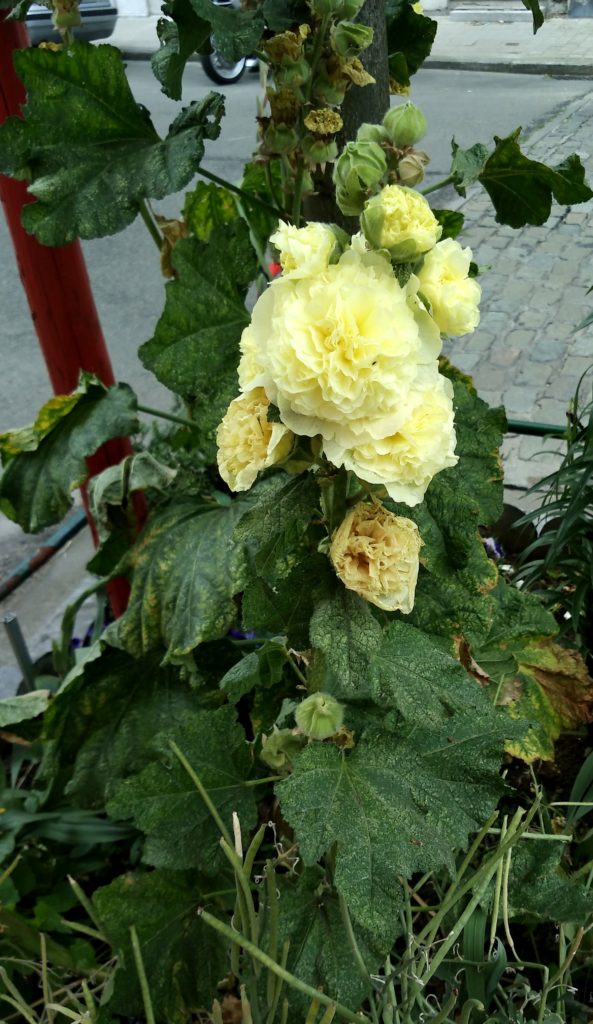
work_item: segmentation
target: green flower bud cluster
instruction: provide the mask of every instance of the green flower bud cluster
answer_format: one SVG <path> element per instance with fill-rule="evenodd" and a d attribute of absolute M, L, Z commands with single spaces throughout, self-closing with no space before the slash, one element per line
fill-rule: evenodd
<path fill-rule="evenodd" d="M 344 712 L 343 706 L 333 697 L 327 693 L 317 692 L 306 698 L 296 709 L 295 718 L 299 729 L 307 736 L 313 739 L 320 740 L 327 739 L 335 735 L 343 724 Z"/>
<path fill-rule="evenodd" d="M 380 183 L 387 172 L 387 163 L 385 153 L 378 143 L 371 141 L 358 141 L 348 143 L 334 166 L 333 179 L 336 190 L 336 202 L 342 212 L 347 216 L 356 216 L 361 213 L 371 190 Z"/>

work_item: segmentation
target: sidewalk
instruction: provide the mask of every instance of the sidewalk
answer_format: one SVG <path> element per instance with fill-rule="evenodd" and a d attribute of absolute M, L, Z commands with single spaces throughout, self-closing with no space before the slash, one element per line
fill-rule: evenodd
<path fill-rule="evenodd" d="M 549 19 L 534 37 L 531 22 L 467 22 L 437 14 L 438 31 L 430 58 L 425 63 L 425 67 L 491 71 L 503 71 L 593 78 L 593 19 L 560 17 Z M 120 48 L 128 59 L 147 59 L 158 47 L 156 28 L 158 16 L 143 17 L 119 17 L 115 31 L 108 41 Z"/>

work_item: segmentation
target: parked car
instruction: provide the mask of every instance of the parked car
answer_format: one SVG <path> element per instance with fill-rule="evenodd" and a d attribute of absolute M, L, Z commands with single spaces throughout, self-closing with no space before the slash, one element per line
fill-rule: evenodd
<path fill-rule="evenodd" d="M 107 0 L 80 0 L 79 7 L 82 24 L 73 30 L 75 37 L 80 40 L 89 41 L 105 38 L 113 33 L 117 18 L 117 8 Z M 31 44 L 35 45 L 44 41 L 61 42 L 61 37 L 52 23 L 50 10 L 41 4 L 33 3 L 29 9 L 26 20 L 26 24 Z"/>

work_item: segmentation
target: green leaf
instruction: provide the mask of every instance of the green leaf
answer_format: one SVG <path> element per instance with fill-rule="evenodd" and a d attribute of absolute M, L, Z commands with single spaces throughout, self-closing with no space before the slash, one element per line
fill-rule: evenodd
<path fill-rule="evenodd" d="M 31 720 L 44 713 L 48 706 L 51 694 L 49 690 L 39 690 L 0 700 L 0 728 L 5 728 L 23 721 Z"/>
<path fill-rule="evenodd" d="M 327 673 L 324 679 L 323 688 L 337 697 L 353 701 L 370 699 L 372 690 L 369 675 L 369 665 L 381 646 L 383 639 L 382 629 L 372 615 L 369 604 L 355 594 L 341 586 L 334 594 L 318 603 L 311 620 L 310 633 L 312 646 L 323 655 L 323 663 Z"/>
<path fill-rule="evenodd" d="M 182 80 L 187 60 L 196 52 L 202 52 L 209 47 L 211 28 L 209 21 L 197 15 L 189 0 L 172 0 L 163 4 L 162 11 L 168 17 L 159 19 L 157 23 L 157 32 L 161 48 L 151 56 L 151 64 L 154 75 L 161 84 L 163 92 L 172 99 L 180 101 L 182 94 Z"/>
<path fill-rule="evenodd" d="M 463 227 L 465 216 L 459 211 L 454 211 L 446 209 L 433 209 L 432 211 L 442 228 L 441 239 L 452 238 L 456 238 L 460 233 Z"/>
<path fill-rule="evenodd" d="M 242 602 L 243 628 L 247 630 L 265 631 L 277 635 L 285 636 L 289 647 L 299 651 L 309 648 L 309 624 L 317 601 L 322 599 L 324 593 L 335 586 L 335 578 L 328 559 L 325 555 L 315 553 L 306 557 L 283 579 L 279 579 L 272 586 L 261 579 L 251 580 L 244 592 Z"/>
<path fill-rule="evenodd" d="M 122 782 L 107 806 L 108 815 L 117 819 L 131 819 L 146 836 L 143 855 L 144 863 L 173 870 L 196 868 L 208 875 L 214 875 L 226 862 L 219 843 L 220 831 L 190 776 L 169 748 L 167 740 L 174 740 L 198 776 L 228 830 L 232 835 L 232 814 L 238 813 L 243 833 L 247 835 L 257 819 L 254 789 L 243 785 L 253 771 L 252 754 L 243 730 L 237 722 L 234 707 L 228 705 L 217 710 L 197 712 L 181 721 L 170 721 L 154 741 L 154 748 L 162 752 L 160 760 L 149 765 L 137 775 Z"/>
<path fill-rule="evenodd" d="M 492 593 L 496 612 L 489 633 L 481 641 L 472 645 L 472 656 L 489 682 L 487 692 L 491 699 L 505 708 L 511 719 L 528 722 L 530 726 L 525 737 L 510 742 L 507 747 L 509 752 L 529 762 L 540 758 L 551 760 L 554 755 L 554 742 L 562 732 L 593 720 L 593 682 L 579 653 L 553 642 L 557 627 L 554 617 L 543 606 L 537 596 L 521 592 L 501 582 Z"/>
<path fill-rule="evenodd" d="M 94 453 L 108 439 L 132 434 L 138 429 L 136 397 L 129 387 L 123 383 L 107 389 L 94 377 L 83 373 L 78 389 L 70 395 L 56 397 L 43 405 L 33 426 L 0 435 L 0 451 L 5 468 L 0 483 L 0 506 L 6 515 L 17 522 L 25 531 L 34 533 L 60 520 L 71 507 L 70 493 L 86 480 L 88 473 L 86 458 Z"/>
<path fill-rule="evenodd" d="M 183 217 L 189 231 L 201 241 L 208 242 L 214 228 L 223 228 L 234 221 L 238 220 L 239 216 L 234 196 L 229 190 L 205 181 L 198 181 L 194 190 L 186 194 L 185 199 Z"/>
<path fill-rule="evenodd" d="M 245 559 L 242 545 L 231 541 L 236 525 L 246 505 L 238 501 L 227 507 L 206 511 L 194 501 L 179 501 L 153 515 L 130 554 L 130 563 L 133 569 L 132 586 L 128 609 L 109 631 L 109 640 L 137 658 L 154 649 L 166 648 L 165 662 L 186 663 L 187 657 L 200 643 L 224 636 L 236 617 L 234 597 L 243 587 L 245 576 Z"/>
<path fill-rule="evenodd" d="M 302 537 L 319 504 L 319 487 L 312 473 L 306 472 L 290 479 L 281 487 L 286 477 L 281 473 L 271 479 L 267 485 L 261 488 L 259 500 L 240 520 L 235 533 L 235 539 L 249 544 L 255 555 L 255 568 L 260 575 L 273 581 L 288 574 L 302 557 Z"/>
<path fill-rule="evenodd" d="M 186 1024 L 189 1019 L 211 1003 L 218 983 L 228 970 L 228 953 L 223 942 L 202 921 L 196 909 L 207 890 L 197 884 L 193 875 L 190 881 L 181 873 L 155 871 L 148 873 L 132 873 L 119 876 L 111 884 L 94 892 L 93 901 L 105 933 L 119 954 L 109 1006 L 112 1011 L 127 1018 L 144 1018 L 144 1008 L 131 946 L 130 929 L 134 925 L 139 938 L 143 963 L 149 981 L 151 998 L 157 1020 L 175 1024 Z"/>
<path fill-rule="evenodd" d="M 452 151 L 452 161 L 450 174 L 453 178 L 453 184 L 460 195 L 465 196 L 465 189 L 477 180 L 488 158 L 490 150 L 485 145 L 478 143 L 465 150 L 461 149 L 453 138 L 451 145 Z"/>
<path fill-rule="evenodd" d="M 165 723 L 183 720 L 200 708 L 197 694 L 180 682 L 178 670 L 160 667 L 154 655 L 137 660 L 122 652 L 98 644 L 84 662 L 73 669 L 52 702 L 45 719 L 46 753 L 44 763 L 44 775 L 63 777 L 69 798 L 78 806 L 90 809 L 102 809 L 122 779 L 137 772 L 156 757 L 151 743 Z"/>
<path fill-rule="evenodd" d="M 449 719 L 455 713 L 480 714 L 486 722 L 490 704 L 483 691 L 474 679 L 470 678 L 460 663 L 439 648 L 427 634 L 402 621 L 392 621 L 385 632 L 381 647 L 371 658 L 367 673 L 374 702 L 388 711 L 395 707 L 411 725 L 417 722 L 436 726 Z"/>
<path fill-rule="evenodd" d="M 417 725 L 407 733 L 367 732 L 349 754 L 333 746 L 312 742 L 297 759 L 292 776 L 277 786 L 284 816 L 293 827 L 304 864 L 312 866 L 335 845 L 335 885 L 347 902 L 353 920 L 376 935 L 381 943 L 394 938 L 399 899 L 396 877 L 453 865 L 453 849 L 465 846 L 468 836 L 493 811 L 501 791 L 499 768 L 505 730 L 488 713 L 486 726 L 479 714 L 453 717 L 442 732 Z"/>
<path fill-rule="evenodd" d="M 213 42 L 216 48 L 226 60 L 234 62 L 258 49 L 265 27 L 264 18 L 261 9 L 245 10 L 231 7 L 214 5 L 210 0 L 191 0 L 191 4 L 198 16 L 210 22 L 214 36 Z"/>
<path fill-rule="evenodd" d="M 429 55 L 431 51 L 437 29 L 437 22 L 421 14 L 417 14 L 408 0 L 388 0 L 386 5 L 388 60 L 390 77 L 394 79 L 398 85 L 405 87 L 410 86 L 410 78 L 418 70 Z"/>
<path fill-rule="evenodd" d="M 369 993 L 370 979 L 366 981 L 353 965 L 352 951 L 337 897 L 321 867 L 306 868 L 296 879 L 290 876 L 277 876 L 278 898 L 278 948 L 282 949 L 285 940 L 290 941 L 287 969 L 302 981 L 327 993 L 332 997 L 356 1011 Z M 371 933 L 357 925 L 354 930 L 357 944 L 370 975 L 377 972 L 389 950 Z M 309 1006 L 309 1000 L 294 989 L 290 989 L 288 995 L 290 1007 L 294 1015 L 293 1019 L 304 1020 Z"/>
<path fill-rule="evenodd" d="M 290 29 L 296 24 L 304 23 L 309 15 L 306 4 L 299 0 L 264 0 L 263 11 L 267 27 L 274 32 L 280 32 Z"/>
<path fill-rule="evenodd" d="M 254 163 L 245 164 L 243 175 L 240 186 L 243 191 L 257 198 L 270 205 L 273 209 L 269 210 L 256 203 L 249 204 L 248 216 L 250 228 L 263 248 L 267 247 L 268 240 L 277 227 L 280 213 L 274 215 L 273 208 L 278 206 L 277 198 L 281 204 L 282 188 L 282 172 L 280 159 L 272 159 L 265 165 Z M 247 205 L 243 203 L 244 210 Z"/>
<path fill-rule="evenodd" d="M 520 842 L 514 850 L 511 862 L 509 881 L 509 916 L 533 923 L 539 921 L 587 925 L 593 913 L 593 896 L 584 883 L 572 878 L 562 865 L 562 844 L 543 840 Z"/>
<path fill-rule="evenodd" d="M 230 402 L 238 393 L 236 369 L 239 357 L 239 342 L 243 329 L 249 324 L 249 315 L 245 307 L 247 290 L 257 271 L 255 256 L 249 240 L 248 228 L 244 222 L 238 221 L 213 230 L 208 244 L 191 238 L 182 240 L 174 247 L 171 261 L 177 277 L 167 284 L 165 308 L 152 339 L 140 347 L 139 354 L 144 366 L 153 372 L 158 379 L 192 406 L 193 417 L 200 429 L 202 446 L 209 445 L 213 457 L 215 432 Z"/>
<path fill-rule="evenodd" d="M 522 0 L 524 7 L 532 12 L 533 33 L 536 34 L 539 28 L 543 27 L 544 21 L 544 15 L 539 4 L 539 0 Z"/>
<path fill-rule="evenodd" d="M 109 467 L 92 479 L 89 489 L 89 496 L 91 512 L 102 541 L 110 534 L 110 510 L 116 508 L 125 513 L 132 492 L 149 489 L 154 492 L 165 492 L 175 478 L 177 471 L 159 462 L 146 450 L 123 459 L 118 465 Z"/>
<path fill-rule="evenodd" d="M 225 691 L 231 701 L 236 702 L 243 696 L 258 686 L 263 689 L 273 686 L 280 681 L 287 658 L 287 654 L 285 644 L 272 640 L 264 642 L 258 650 L 247 654 L 226 672 L 220 681 L 220 688 Z"/>
<path fill-rule="evenodd" d="M 23 118 L 9 118 L 0 130 L 0 172 L 31 180 L 30 190 L 38 199 L 23 209 L 23 225 L 45 245 L 59 246 L 78 238 L 94 238 L 118 232 L 133 221 L 144 198 L 162 198 L 185 187 L 196 172 L 204 153 L 204 140 L 218 137 L 224 106 L 223 96 L 212 93 L 185 108 L 172 123 L 164 140 L 159 137 L 144 107 L 136 103 L 128 86 L 121 51 L 111 46 L 76 43 L 59 51 L 34 48 L 18 51 L 14 55 L 16 70 L 27 90 L 28 99 Z"/>
<path fill-rule="evenodd" d="M 586 202 L 593 197 L 593 193 L 584 180 L 585 170 L 578 156 L 573 154 L 554 167 L 529 159 L 522 154 L 518 143 L 520 128 L 504 139 L 495 138 L 496 147 L 480 173 L 479 180 L 490 196 L 495 208 L 497 222 L 519 228 L 527 224 L 542 225 L 551 213 L 552 196 L 558 203 L 570 205 Z"/>

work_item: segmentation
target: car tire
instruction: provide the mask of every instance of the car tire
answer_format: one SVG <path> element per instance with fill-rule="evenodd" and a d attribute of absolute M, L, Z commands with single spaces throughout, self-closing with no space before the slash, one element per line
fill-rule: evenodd
<path fill-rule="evenodd" d="M 247 62 L 247 58 L 243 57 L 238 62 L 231 62 L 224 59 L 218 51 L 214 50 L 211 54 L 201 56 L 201 64 L 207 76 L 217 84 L 232 84 L 238 82 L 244 74 Z"/>

